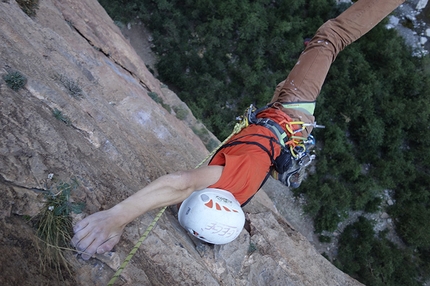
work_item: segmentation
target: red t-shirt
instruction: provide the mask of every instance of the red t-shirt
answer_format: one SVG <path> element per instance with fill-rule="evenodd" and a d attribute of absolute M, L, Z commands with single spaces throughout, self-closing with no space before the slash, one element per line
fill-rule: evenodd
<path fill-rule="evenodd" d="M 219 165 L 224 167 L 221 177 L 218 182 L 208 187 L 223 189 L 231 192 L 241 205 L 244 203 L 258 191 L 272 164 L 270 157 L 262 148 L 254 144 L 241 143 L 221 149 L 213 158 L 209 165 Z M 278 141 L 277 137 L 267 128 L 259 125 L 250 125 L 239 133 L 231 138 L 226 144 L 236 140 L 248 142 L 256 142 L 264 146 L 271 154 L 273 145 L 274 154 L 273 158 L 276 158 L 280 153 L 281 149 L 279 145 L 273 141 L 271 146 L 270 138 L 274 138 L 276 142 Z M 291 121 L 290 117 L 278 109 L 274 108 L 270 108 L 259 114 L 258 118 L 270 118 L 279 124 L 285 120 Z M 269 138 L 265 138 L 255 134 L 263 135 Z"/>

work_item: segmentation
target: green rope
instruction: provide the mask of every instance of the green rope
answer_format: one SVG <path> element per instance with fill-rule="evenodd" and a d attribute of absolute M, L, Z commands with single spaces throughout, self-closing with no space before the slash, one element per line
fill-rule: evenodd
<path fill-rule="evenodd" d="M 120 276 L 122 272 L 132 258 L 135 254 L 140 246 L 147 237 L 162 215 L 167 208 L 167 206 L 161 209 L 138 241 L 128 255 L 124 261 L 113 276 L 107 285 L 108 286 L 112 286 Z M 236 124 L 232 133 L 200 163 L 194 168 L 196 169 L 199 167 L 218 151 L 219 148 L 223 145 L 233 136 L 238 133 L 247 126 L 247 121 L 243 120 Z"/>
<path fill-rule="evenodd" d="M 127 265 L 137 251 L 140 246 L 147 237 L 155 225 L 166 209 L 168 207 L 163 207 L 159 212 L 138 241 L 128 255 L 124 261 L 111 279 L 107 285 L 110 286 L 114 284 L 117 279 L 121 274 L 123 270 Z"/>

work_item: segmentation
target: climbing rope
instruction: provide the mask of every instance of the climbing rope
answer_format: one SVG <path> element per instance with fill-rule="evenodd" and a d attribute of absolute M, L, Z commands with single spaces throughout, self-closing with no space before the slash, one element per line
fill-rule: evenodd
<path fill-rule="evenodd" d="M 107 285 L 112 286 L 120 276 L 122 272 L 132 258 L 135 254 L 140 246 L 147 237 L 158 221 L 164 212 L 167 208 L 167 206 L 161 209 L 151 223 L 147 228 L 143 234 L 120 266 Z M 231 137 L 239 133 L 243 129 L 248 126 L 248 121 L 245 119 L 235 124 L 233 131 L 225 140 L 221 143 L 200 163 L 195 167 L 195 169 L 199 168 L 205 162 L 216 153 L 220 147 L 226 143 Z"/>

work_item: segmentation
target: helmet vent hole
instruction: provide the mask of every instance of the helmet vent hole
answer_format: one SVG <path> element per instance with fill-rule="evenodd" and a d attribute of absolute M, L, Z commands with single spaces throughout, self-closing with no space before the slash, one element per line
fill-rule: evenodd
<path fill-rule="evenodd" d="M 205 207 L 206 206 L 209 208 L 213 208 L 213 200 L 208 201 L 210 202 L 205 203 Z"/>
<path fill-rule="evenodd" d="M 215 205 L 217 210 L 221 210 L 221 206 L 217 203 Z"/>
<path fill-rule="evenodd" d="M 200 197 L 203 202 L 206 202 L 210 200 L 209 196 L 205 194 L 202 194 Z"/>

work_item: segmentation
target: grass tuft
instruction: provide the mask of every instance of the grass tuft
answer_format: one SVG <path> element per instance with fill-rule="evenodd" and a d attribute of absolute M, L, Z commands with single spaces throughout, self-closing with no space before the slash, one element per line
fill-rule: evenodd
<path fill-rule="evenodd" d="M 154 101 L 158 103 L 162 103 L 163 101 L 161 97 L 155 92 L 148 92 L 148 94 Z"/>
<path fill-rule="evenodd" d="M 79 99 L 83 97 L 83 91 L 80 86 L 79 82 L 69 78 L 67 76 L 63 75 L 57 75 L 56 77 L 62 84 L 66 89 L 71 96 L 77 99 Z"/>
<path fill-rule="evenodd" d="M 27 81 L 26 77 L 19 72 L 18 71 L 14 71 L 6 74 L 2 77 L 5 81 L 8 87 L 10 87 L 12 90 L 17 91 L 21 88 L 24 87 L 27 82 Z"/>
<path fill-rule="evenodd" d="M 171 113 L 171 109 L 170 105 L 164 103 L 163 99 L 155 92 L 148 92 L 148 95 L 156 102 L 162 105 L 162 107 L 170 113 Z"/>
<path fill-rule="evenodd" d="M 187 117 L 189 113 L 189 111 L 183 107 L 173 107 L 174 112 L 175 110 L 176 116 L 179 120 L 185 120 Z"/>
<path fill-rule="evenodd" d="M 55 108 L 53 111 L 53 116 L 64 123 L 68 126 L 72 125 L 71 124 L 71 120 L 66 116 L 59 110 Z"/>
<path fill-rule="evenodd" d="M 36 217 L 37 235 L 37 246 L 39 253 L 40 264 L 43 271 L 54 269 L 58 277 L 61 278 L 65 276 L 64 269 L 70 274 L 69 262 L 66 260 L 65 252 L 68 248 L 72 235 L 72 222 L 71 213 L 81 213 L 85 205 L 82 203 L 76 203 L 70 202 L 70 193 L 77 188 L 78 184 L 76 180 L 72 180 L 72 183 L 67 183 L 61 182 L 48 189 L 45 194 L 45 202 L 40 212 Z"/>

